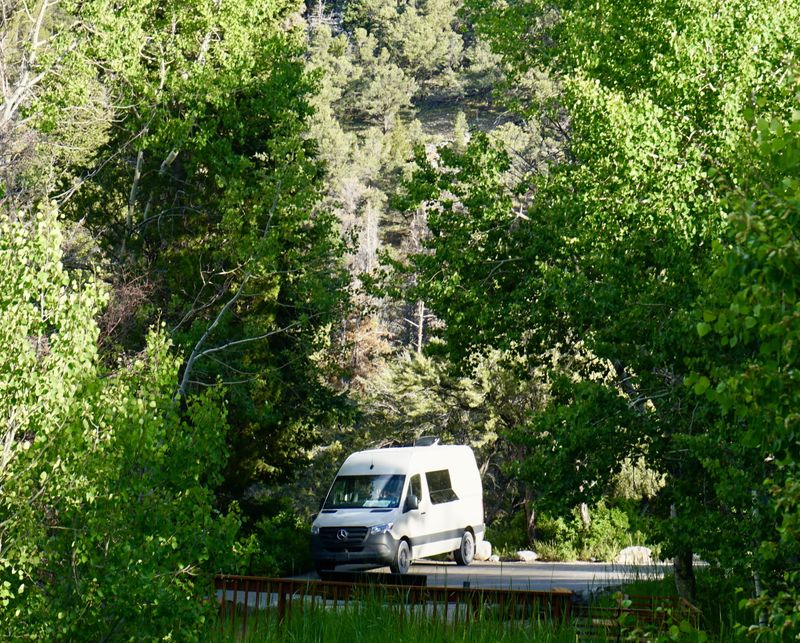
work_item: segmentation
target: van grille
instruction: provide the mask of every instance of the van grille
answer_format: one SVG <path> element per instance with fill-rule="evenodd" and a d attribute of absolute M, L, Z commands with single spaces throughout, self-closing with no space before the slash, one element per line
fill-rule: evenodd
<path fill-rule="evenodd" d="M 355 547 L 362 547 L 369 528 L 360 526 L 356 527 L 344 526 L 346 527 L 322 527 L 320 530 L 320 536 L 322 544 L 326 549 L 333 550 L 353 549 Z M 340 532 L 346 532 L 346 536 L 340 539 Z"/>

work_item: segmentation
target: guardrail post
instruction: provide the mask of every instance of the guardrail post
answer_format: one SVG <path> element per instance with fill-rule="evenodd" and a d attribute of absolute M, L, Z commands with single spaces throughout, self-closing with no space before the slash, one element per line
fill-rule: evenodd
<path fill-rule="evenodd" d="M 242 626 L 241 626 L 243 635 L 246 632 L 249 607 L 248 603 L 249 599 L 249 578 L 244 581 L 244 600 L 243 611 Z"/>
<path fill-rule="evenodd" d="M 220 585 L 221 585 L 222 596 L 220 602 L 220 624 L 224 629 L 224 625 L 226 614 L 227 592 L 227 583 L 226 578 L 222 577 Z M 216 590 L 216 583 L 215 581 L 215 592 Z"/>
<path fill-rule="evenodd" d="M 236 578 L 233 582 L 234 589 L 233 590 L 233 597 L 231 615 L 231 623 L 235 624 L 237 609 L 239 581 Z"/>
<path fill-rule="evenodd" d="M 285 591 L 283 583 L 278 584 L 278 623 L 282 625 L 284 622 L 286 613 L 287 603 L 286 591 Z"/>

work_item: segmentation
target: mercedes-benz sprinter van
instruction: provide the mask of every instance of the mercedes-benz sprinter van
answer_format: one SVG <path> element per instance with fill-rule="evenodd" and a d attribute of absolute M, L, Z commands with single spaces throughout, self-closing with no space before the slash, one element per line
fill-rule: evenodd
<path fill-rule="evenodd" d="M 357 452 L 349 456 L 341 467 L 311 528 L 311 554 L 318 571 L 331 569 L 340 564 L 362 564 L 389 565 L 393 573 L 407 573 L 413 559 L 451 552 L 459 565 L 469 565 L 473 559 L 477 542 L 483 540 L 485 530 L 481 479 L 473 452 L 468 446 L 433 444 L 426 446 L 388 448 Z"/>

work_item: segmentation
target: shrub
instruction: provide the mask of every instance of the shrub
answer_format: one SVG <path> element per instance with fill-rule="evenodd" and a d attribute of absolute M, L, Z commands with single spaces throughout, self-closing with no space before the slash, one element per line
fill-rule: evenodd
<path fill-rule="evenodd" d="M 578 507 L 574 509 L 569 518 L 555 517 L 542 513 L 538 516 L 534 548 L 543 560 L 612 560 L 621 549 L 632 544 L 642 544 L 646 539 L 641 531 L 632 531 L 628 514 L 624 509 L 607 506 L 603 500 L 590 509 L 591 523 L 587 526 L 583 525 Z"/>
<path fill-rule="evenodd" d="M 519 512 L 511 516 L 505 515 L 498 519 L 495 519 L 487 529 L 486 535 L 486 539 L 490 541 L 495 550 L 504 550 L 519 549 L 528 545 L 528 541 L 526 524 L 526 518 L 524 512 Z"/>
<path fill-rule="evenodd" d="M 536 540 L 563 544 L 574 543 L 577 537 L 577 526 L 573 521 L 567 522 L 564 518 L 560 517 L 554 518 L 545 513 L 540 513 L 537 519 L 536 526 Z"/>
<path fill-rule="evenodd" d="M 576 545 L 582 559 L 612 560 L 622 548 L 630 542 L 629 531 L 629 522 L 627 514 L 621 509 L 606 506 L 605 501 L 600 501 L 591 509 L 591 521 L 588 527 L 584 527 L 577 509 L 573 510 L 573 521 L 578 527 Z"/>
<path fill-rule="evenodd" d="M 306 522 L 290 510 L 281 510 L 277 515 L 262 519 L 255 525 L 255 536 L 257 540 L 256 550 L 251 559 L 250 572 L 258 575 L 277 576 L 307 571 L 313 567 L 310 555 L 310 530 Z"/>
<path fill-rule="evenodd" d="M 535 550 L 542 561 L 570 561 L 577 560 L 578 556 L 576 551 L 573 547 L 571 542 L 567 541 L 558 541 L 554 540 L 542 541 L 535 541 Z"/>

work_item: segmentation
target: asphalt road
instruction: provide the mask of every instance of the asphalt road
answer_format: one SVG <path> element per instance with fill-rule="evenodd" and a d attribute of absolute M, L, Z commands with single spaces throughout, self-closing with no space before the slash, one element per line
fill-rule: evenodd
<path fill-rule="evenodd" d="M 440 562 L 421 560 L 414 563 L 410 570 L 410 574 L 423 574 L 428 576 L 427 585 L 432 586 L 463 587 L 466 582 L 472 588 L 524 589 L 533 590 L 548 590 L 552 588 L 563 588 L 578 592 L 612 586 L 640 578 L 652 578 L 661 577 L 667 565 L 626 566 L 603 563 L 580 562 L 568 563 L 535 562 L 531 563 L 513 562 L 475 562 L 467 567 L 461 567 L 452 562 Z M 336 571 L 363 571 L 365 567 L 353 566 L 339 566 Z M 373 573 L 389 573 L 388 567 L 368 570 Z M 307 578 L 317 578 L 316 574 L 310 573 Z"/>

